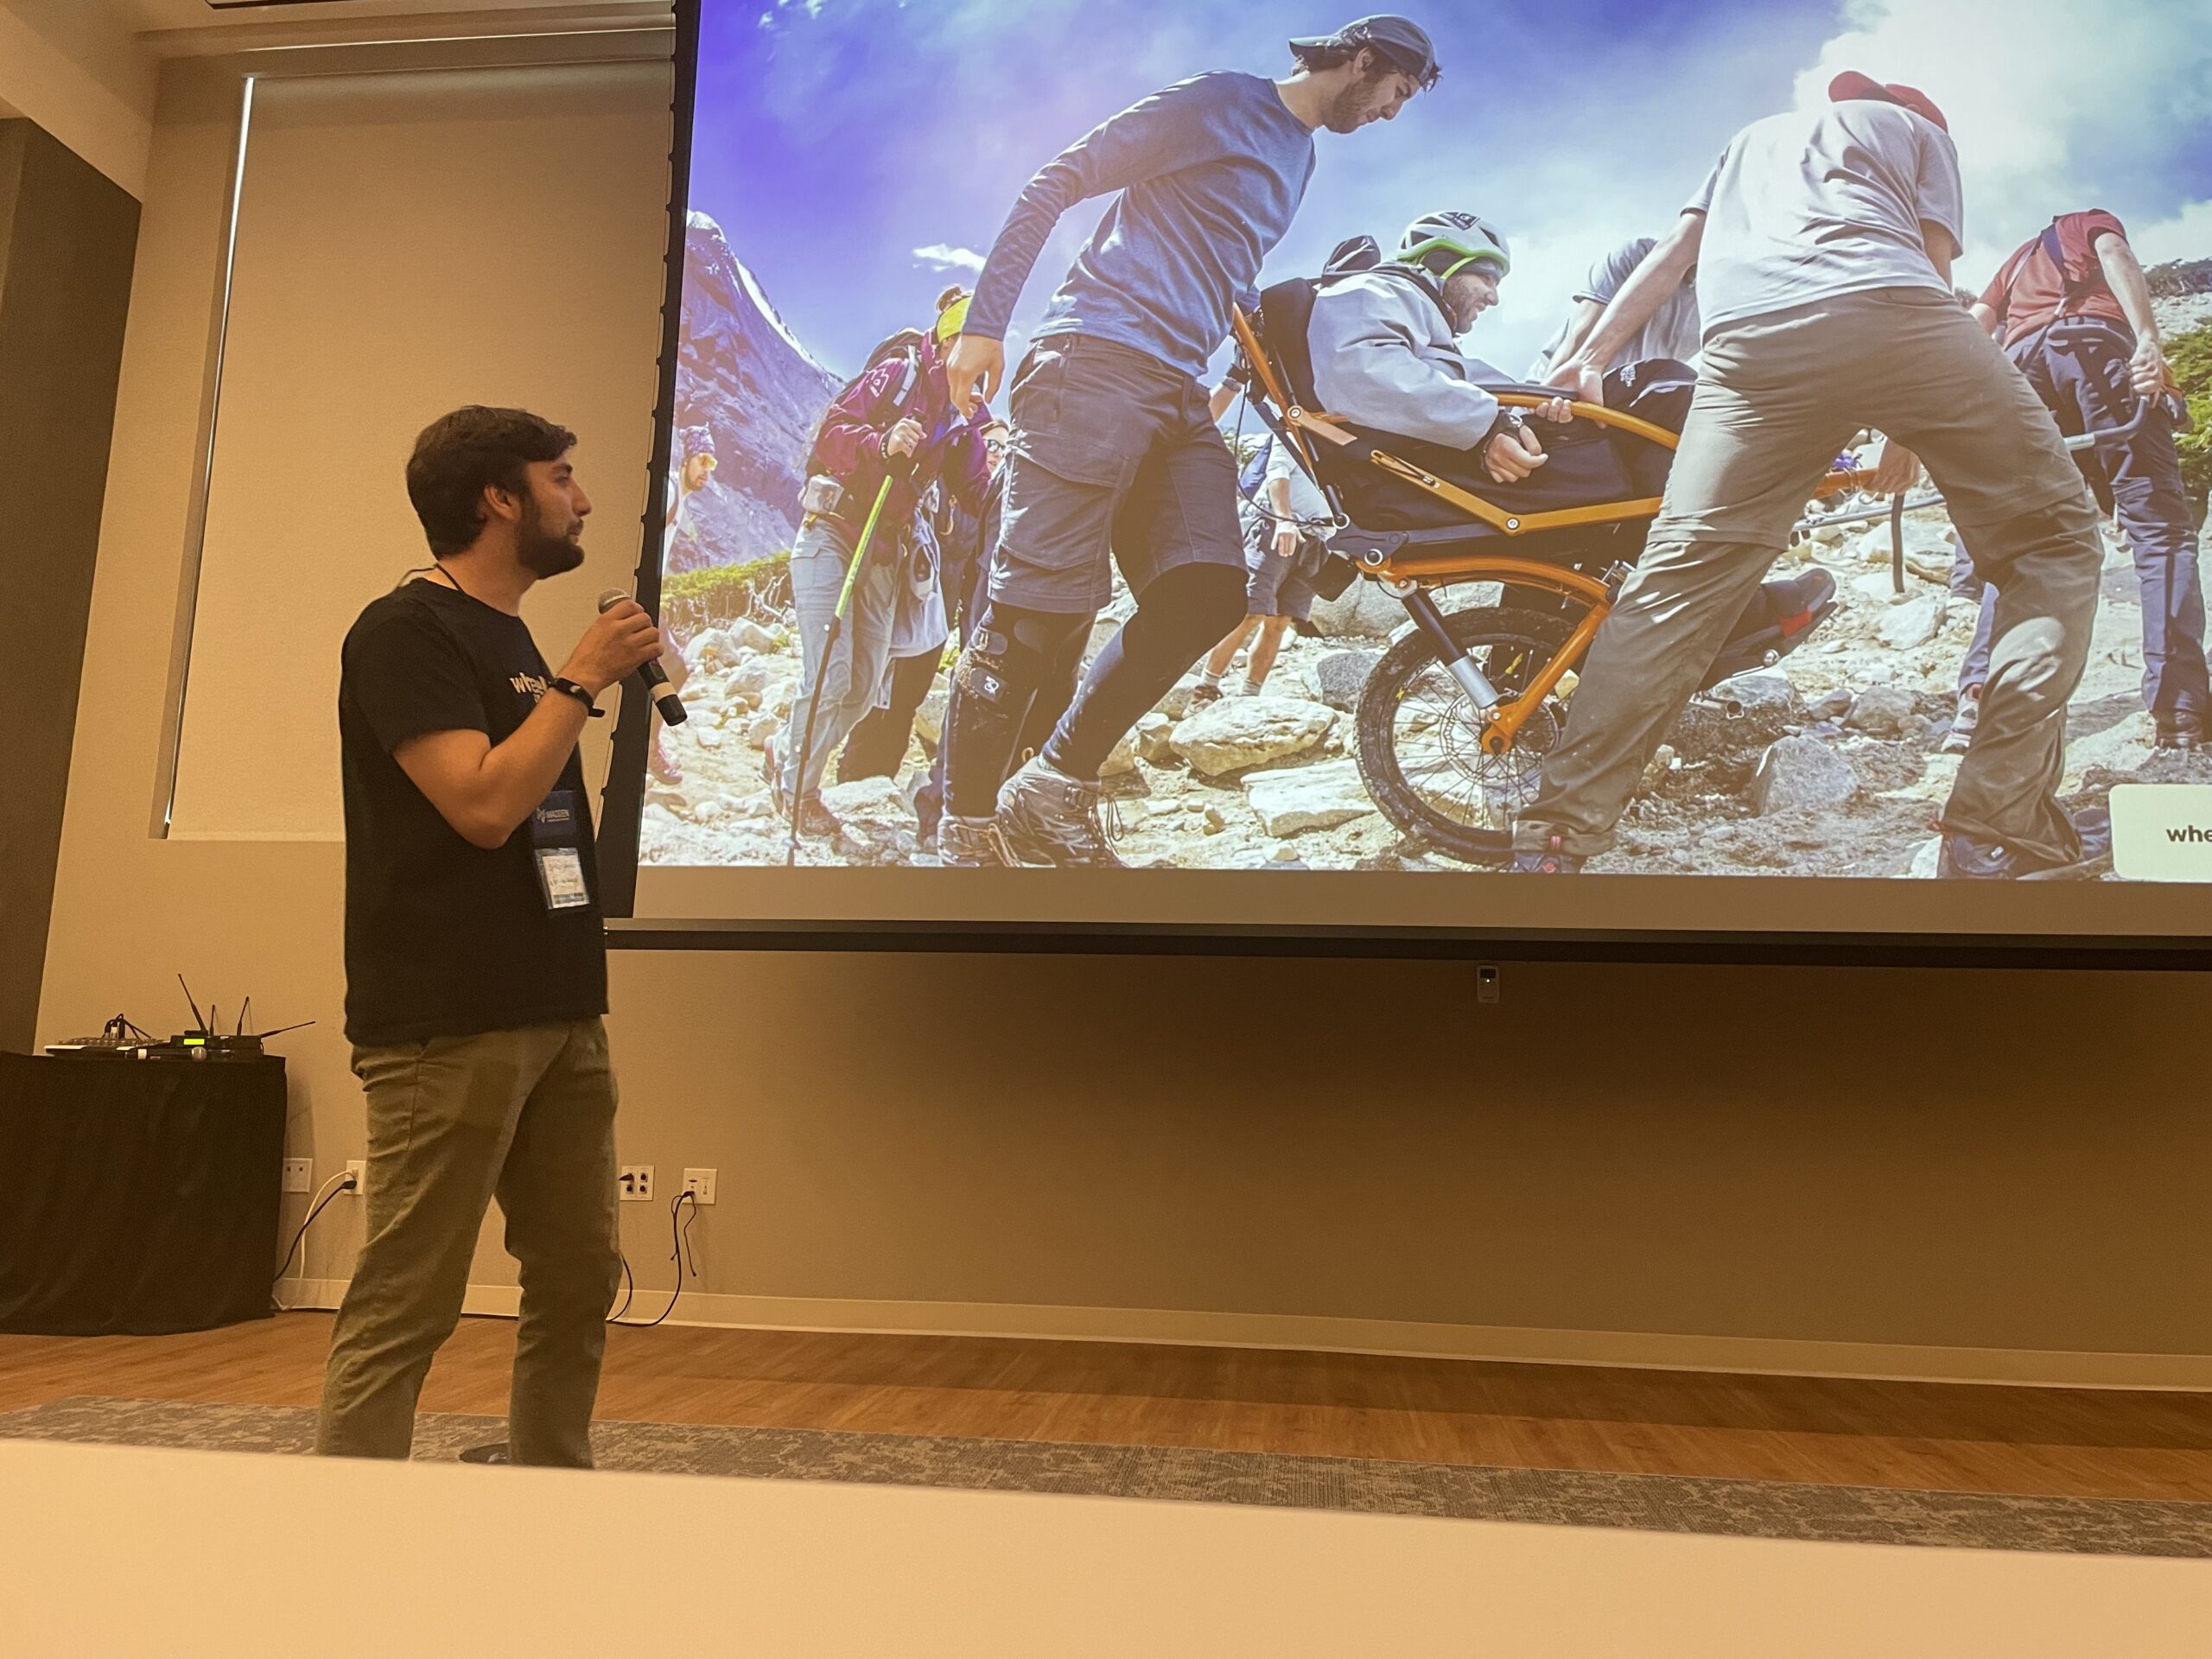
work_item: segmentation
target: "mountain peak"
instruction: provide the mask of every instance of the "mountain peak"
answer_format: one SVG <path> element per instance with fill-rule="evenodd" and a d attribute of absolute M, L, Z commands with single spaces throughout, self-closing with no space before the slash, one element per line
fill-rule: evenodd
<path fill-rule="evenodd" d="M 683 302 L 677 343 L 677 426 L 709 429 L 717 465 L 712 483 L 686 505 L 686 526 L 670 560 L 671 569 L 752 562 L 787 549 L 796 531 L 805 455 L 816 427 L 842 379 L 817 359 L 778 313 L 760 282 L 732 250 L 721 226 L 706 213 L 687 215 Z"/>

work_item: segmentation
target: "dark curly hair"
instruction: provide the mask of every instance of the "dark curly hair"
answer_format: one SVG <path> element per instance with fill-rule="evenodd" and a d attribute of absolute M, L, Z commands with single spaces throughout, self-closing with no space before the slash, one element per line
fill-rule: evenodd
<path fill-rule="evenodd" d="M 425 429 L 418 437 L 406 467 L 406 489 L 435 556 L 460 553 L 474 544 L 485 528 L 484 491 L 494 486 L 519 496 L 528 494 L 527 467 L 531 463 L 556 461 L 575 447 L 575 435 L 568 429 L 523 410 L 472 405 L 453 411 Z"/>

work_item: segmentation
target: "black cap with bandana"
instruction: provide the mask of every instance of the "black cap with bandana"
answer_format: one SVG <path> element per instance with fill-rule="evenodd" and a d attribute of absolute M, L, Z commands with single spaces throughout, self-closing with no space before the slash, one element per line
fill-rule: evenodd
<path fill-rule="evenodd" d="M 1302 60 L 1317 53 L 1335 49 L 1357 49 L 1364 46 L 1378 52 L 1425 89 L 1433 86 L 1441 73 L 1432 41 L 1425 31 L 1408 18 L 1389 14 L 1363 17 L 1329 36 L 1297 38 L 1288 41 L 1290 50 Z"/>

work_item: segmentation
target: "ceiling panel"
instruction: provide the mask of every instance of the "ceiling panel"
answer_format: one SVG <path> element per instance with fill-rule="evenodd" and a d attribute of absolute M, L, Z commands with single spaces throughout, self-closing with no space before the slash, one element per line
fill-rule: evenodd
<path fill-rule="evenodd" d="M 156 37 L 149 43 L 161 48 L 160 36 L 195 30 L 223 29 L 261 36 L 273 30 L 311 39 L 335 33 L 354 35 L 361 24 L 414 18 L 442 29 L 468 20 L 500 31 L 543 21 L 565 23 L 633 11 L 646 19 L 669 12 L 669 0 L 601 0 L 584 5 L 575 0 L 319 0 L 318 3 L 266 4 L 216 10 L 205 0 L 96 0 L 132 33 Z"/>

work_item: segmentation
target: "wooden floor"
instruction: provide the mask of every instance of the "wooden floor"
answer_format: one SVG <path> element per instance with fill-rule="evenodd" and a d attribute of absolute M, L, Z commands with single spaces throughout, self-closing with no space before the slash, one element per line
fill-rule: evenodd
<path fill-rule="evenodd" d="M 1425 1461 L 2037 1494 L 2212 1501 L 2212 1395 L 1856 1382 L 1133 1344 L 769 1332 L 671 1326 L 611 1331 L 598 1411 L 609 1419 L 1189 1446 Z M 84 1395 L 307 1407 L 316 1402 L 331 1316 L 298 1313 L 220 1331 L 166 1338 L 79 1338 L 0 1336 L 0 1413 Z M 507 1319 L 471 1318 L 439 1355 L 421 1402 L 428 1411 L 503 1413 L 514 1329 Z"/>

